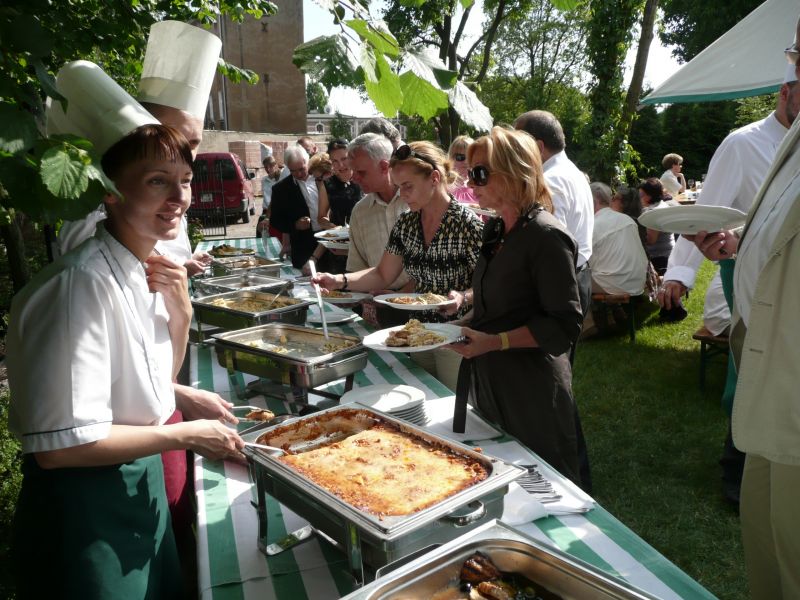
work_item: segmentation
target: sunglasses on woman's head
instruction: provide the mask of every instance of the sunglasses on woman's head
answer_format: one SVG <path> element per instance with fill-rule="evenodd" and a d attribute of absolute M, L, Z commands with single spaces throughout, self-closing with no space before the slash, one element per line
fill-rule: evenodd
<path fill-rule="evenodd" d="M 411 158 L 419 159 L 433 167 L 434 170 L 438 170 L 436 165 L 433 160 L 425 156 L 414 151 L 410 146 L 406 144 L 397 148 L 392 155 L 392 157 L 402 161 Z"/>
<path fill-rule="evenodd" d="M 477 165 L 467 171 L 468 178 L 474 185 L 479 186 L 484 186 L 488 184 L 489 176 L 490 173 L 487 167 L 481 165 Z"/>

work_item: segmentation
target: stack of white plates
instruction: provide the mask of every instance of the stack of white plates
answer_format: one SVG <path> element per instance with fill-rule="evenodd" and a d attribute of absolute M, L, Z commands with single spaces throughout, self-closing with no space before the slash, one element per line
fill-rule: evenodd
<path fill-rule="evenodd" d="M 425 404 L 425 393 L 421 390 L 412 386 L 385 384 L 357 388 L 346 393 L 340 399 L 341 404 L 356 402 L 368 407 L 388 414 L 393 417 L 405 420 L 415 425 L 424 426 L 428 424 L 429 420 Z"/>

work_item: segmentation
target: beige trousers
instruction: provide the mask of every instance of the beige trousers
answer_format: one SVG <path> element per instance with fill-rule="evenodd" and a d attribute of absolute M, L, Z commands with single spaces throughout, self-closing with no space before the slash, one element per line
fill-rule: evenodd
<path fill-rule="evenodd" d="M 752 600 L 800 600 L 800 465 L 789 465 L 772 462 L 756 455 L 747 454 L 741 489 L 740 510 L 746 567 Z"/>
<path fill-rule="evenodd" d="M 462 358 L 460 354 L 443 348 L 435 348 L 437 349 L 422 352 L 412 353 L 410 355 L 413 362 L 435 377 L 455 394 L 457 383 L 459 370 Z"/>

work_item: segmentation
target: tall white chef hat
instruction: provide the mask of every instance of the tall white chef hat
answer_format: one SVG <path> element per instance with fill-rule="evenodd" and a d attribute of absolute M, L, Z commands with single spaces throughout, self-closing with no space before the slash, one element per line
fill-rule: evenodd
<path fill-rule="evenodd" d="M 784 78 L 783 83 L 789 83 L 797 81 L 796 70 L 795 65 L 787 65 Z"/>
<path fill-rule="evenodd" d="M 140 126 L 160 123 L 96 64 L 88 61 L 80 60 L 66 63 L 58 73 L 56 79 L 56 88 L 67 101 L 67 109 L 65 114 L 61 102 L 48 99 L 47 112 L 47 134 L 75 134 L 90 140 L 99 154 L 103 154 L 114 144 Z"/>
<path fill-rule="evenodd" d="M 222 44 L 221 40 L 213 34 L 197 27 L 176 21 L 161 21 L 151 26 L 138 94 L 138 101 L 164 105 L 185 111 L 200 119 L 204 119 L 210 92 Z"/>

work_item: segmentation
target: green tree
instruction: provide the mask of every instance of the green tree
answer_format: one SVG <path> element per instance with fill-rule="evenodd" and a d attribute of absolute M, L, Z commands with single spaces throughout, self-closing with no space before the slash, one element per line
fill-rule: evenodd
<path fill-rule="evenodd" d="M 639 154 L 642 167 L 638 174 L 641 179 L 653 176 L 660 176 L 663 171 L 661 167 L 661 161 L 665 153 L 664 149 L 662 120 L 655 106 L 647 105 L 640 110 L 632 124 L 629 136 L 629 143 Z"/>
<path fill-rule="evenodd" d="M 156 21 L 168 18 L 184 21 L 196 20 L 203 24 L 213 23 L 223 14 L 240 21 L 248 14 L 258 17 L 276 12 L 275 4 L 266 0 L 233 0 L 190 2 L 186 0 L 138 0 L 134 1 L 72 0 L 68 9 L 56 9 L 49 0 L 7 0 L 0 11 L 0 35 L 3 51 L 0 55 L 0 235 L 7 251 L 14 288 L 20 289 L 29 279 L 21 230 L 27 218 L 36 223 L 53 223 L 60 219 L 81 217 L 98 204 L 107 189 L 113 189 L 98 167 L 98 161 L 89 142 L 70 136 L 43 137 L 43 102 L 46 95 L 62 101 L 55 88 L 53 75 L 65 62 L 79 58 L 93 59 L 130 91 L 134 91 L 139 75 L 149 27 Z M 220 61 L 220 71 L 236 82 L 244 78 L 257 82 L 256 75 Z"/>
<path fill-rule="evenodd" d="M 335 113 L 333 118 L 330 123 L 330 135 L 331 139 L 337 139 L 337 138 L 350 140 L 354 135 L 351 121 L 337 110 Z"/>
<path fill-rule="evenodd" d="M 761 4 L 764 0 L 707 0 L 699 2 L 695 0 L 661 0 L 660 5 L 664 15 L 664 29 L 660 32 L 660 36 L 665 45 L 674 46 L 673 54 L 681 61 L 689 61 L 722 35 L 730 29 Z"/>
<path fill-rule="evenodd" d="M 325 111 L 328 100 L 328 95 L 323 85 L 318 82 L 310 81 L 306 83 L 306 97 L 307 111 L 310 112 L 324 113 Z"/>
<path fill-rule="evenodd" d="M 769 115 L 775 108 L 777 101 L 777 93 L 748 97 L 735 100 L 736 106 L 736 119 L 734 124 L 737 128 L 745 125 L 762 119 Z"/>

